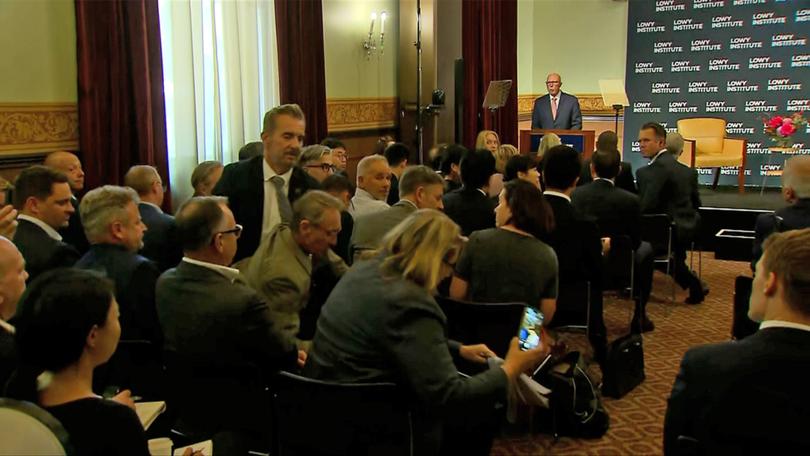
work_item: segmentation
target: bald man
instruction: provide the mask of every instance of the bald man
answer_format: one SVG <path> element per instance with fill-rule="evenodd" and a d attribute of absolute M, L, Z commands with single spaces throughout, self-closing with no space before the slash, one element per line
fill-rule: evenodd
<path fill-rule="evenodd" d="M 81 162 L 77 156 L 73 153 L 68 151 L 57 151 L 49 154 L 44 161 L 44 165 L 66 175 L 72 194 L 71 203 L 74 208 L 74 212 L 69 220 L 68 226 L 59 230 L 59 234 L 63 237 L 63 241 L 73 246 L 80 254 L 84 254 L 89 248 L 89 243 L 85 235 L 78 208 L 80 201 L 78 196 L 84 188 L 84 179 L 85 175 L 83 171 Z"/>
<path fill-rule="evenodd" d="M 5 384 L 9 377 L 16 367 L 16 352 L 14 342 L 14 328 L 6 322 L 14 315 L 19 300 L 25 288 L 25 283 L 28 276 L 25 270 L 25 263 L 21 254 L 14 244 L 7 238 L 0 236 L 0 386 Z"/>
<path fill-rule="evenodd" d="M 532 116 L 532 129 L 547 129 L 582 130 L 582 119 L 580 107 L 578 99 L 574 96 L 561 92 L 562 81 L 560 75 L 556 73 L 550 73 L 546 79 L 546 86 L 549 93 L 535 100 Z"/>
<path fill-rule="evenodd" d="M 139 253 L 145 257 L 155 262 L 161 272 L 177 266 L 183 256 L 181 244 L 177 238 L 177 230 L 174 217 L 163 212 L 161 208 L 164 198 L 164 187 L 163 182 L 158 172 L 154 167 L 147 165 L 137 165 L 130 168 L 124 179 L 125 185 L 132 188 L 137 192 L 140 199 L 138 209 L 143 222 L 148 228 L 143 238 L 143 247 Z"/>

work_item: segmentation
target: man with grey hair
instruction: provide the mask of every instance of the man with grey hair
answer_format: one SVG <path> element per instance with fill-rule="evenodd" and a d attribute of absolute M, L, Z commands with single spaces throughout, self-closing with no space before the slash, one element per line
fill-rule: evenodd
<path fill-rule="evenodd" d="M 156 291 L 157 312 L 165 338 L 165 350 L 172 354 L 173 362 L 167 367 L 171 378 L 183 378 L 183 387 L 178 392 L 178 400 L 182 405 L 179 418 L 192 433 L 234 431 L 256 438 L 266 433 L 270 419 L 268 407 L 256 399 L 264 395 L 263 389 L 279 369 L 293 369 L 305 359 L 292 342 L 283 338 L 273 330 L 274 322 L 268 305 L 245 281 L 239 270 L 229 267 L 237 250 L 237 241 L 242 231 L 224 197 L 194 197 L 182 205 L 176 216 L 179 237 L 185 255 L 177 267 L 164 272 L 157 282 Z M 250 375 L 257 371 L 262 374 Z"/>
<path fill-rule="evenodd" d="M 182 252 L 177 238 L 174 217 L 164 213 L 160 206 L 163 204 L 165 187 L 157 169 L 148 165 L 137 165 L 130 168 L 124 178 L 125 185 L 135 190 L 140 198 L 138 209 L 143 222 L 148 227 L 143 239 L 143 248 L 138 253 L 155 262 L 161 272 L 177 265 L 182 257 Z"/>
<path fill-rule="evenodd" d="M 328 147 L 321 145 L 311 145 L 304 148 L 299 159 L 298 164 L 307 174 L 320 183 L 335 172 L 335 167 L 333 163 L 332 151 Z"/>
<path fill-rule="evenodd" d="M 762 246 L 765 239 L 773 233 L 810 227 L 810 156 L 800 155 L 792 157 L 785 161 L 782 177 L 782 196 L 789 205 L 776 211 L 772 214 L 762 214 L 757 217 L 755 228 L 755 239 L 753 249 L 752 269 L 762 254 Z"/>
<path fill-rule="evenodd" d="M 161 339 L 155 308 L 155 285 L 159 272 L 155 264 L 137 253 L 142 248 L 144 232 L 148 229 L 143 223 L 137 206 L 139 199 L 137 194 L 132 188 L 106 185 L 87 192 L 79 205 L 86 235 L 92 247 L 76 264 L 77 268 L 99 271 L 115 282 L 116 299 L 119 304 L 122 340 L 148 340 L 160 347 Z"/>
<path fill-rule="evenodd" d="M 338 199 L 323 191 L 311 190 L 294 203 L 292 223 L 278 225 L 269 235 L 264 237 L 254 256 L 237 266 L 243 271 L 249 284 L 263 296 L 271 309 L 273 320 L 279 327 L 280 332 L 290 340 L 298 340 L 299 348 L 307 349 L 312 336 L 317 315 L 306 323 L 311 334 L 299 334 L 304 324 L 303 313 L 308 304 L 313 270 L 327 266 L 336 277 L 340 277 L 347 269 L 346 263 L 330 249 L 336 244 L 341 227 L 341 211 L 344 206 Z"/>
<path fill-rule="evenodd" d="M 363 214 L 376 212 L 384 210 L 390 207 L 386 202 L 391 183 L 391 170 L 387 159 L 381 155 L 370 155 L 365 157 L 358 163 L 357 170 L 357 186 L 355 194 L 350 203 L 349 211 L 355 218 Z"/>
<path fill-rule="evenodd" d="M 684 145 L 684 140 L 681 134 L 677 132 L 668 132 L 666 136 L 665 147 L 668 152 L 672 154 L 677 158 L 682 154 Z"/>
<path fill-rule="evenodd" d="M 432 209 L 443 210 L 443 196 L 444 184 L 441 176 L 427 166 L 420 165 L 406 168 L 399 183 L 399 202 L 388 208 L 381 211 L 366 214 L 356 217 L 350 245 L 350 250 L 352 257 L 361 251 L 377 249 L 384 235 L 412 213 L 418 209 Z"/>
<path fill-rule="evenodd" d="M 265 114 L 261 136 L 263 147 L 263 155 L 227 165 L 213 191 L 214 195 L 226 196 L 237 221 L 245 228 L 238 242 L 238 249 L 235 257 L 236 261 L 253 255 L 262 238 L 267 236 L 279 223 L 290 223 L 292 215 L 291 205 L 308 190 L 320 188 L 318 182 L 307 174 L 299 167 L 294 166 L 299 156 L 305 135 L 305 115 L 297 104 L 287 104 L 273 108 Z"/>

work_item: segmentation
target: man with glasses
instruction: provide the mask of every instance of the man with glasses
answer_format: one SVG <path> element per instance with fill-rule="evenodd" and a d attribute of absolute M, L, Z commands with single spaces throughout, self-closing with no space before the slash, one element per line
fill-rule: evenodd
<path fill-rule="evenodd" d="M 147 231 L 144 235 L 142 248 L 140 254 L 155 262 L 161 272 L 177 265 L 182 257 L 182 251 L 176 233 L 176 227 L 174 217 L 163 212 L 161 207 L 166 189 L 158 172 L 154 167 L 146 165 L 137 165 L 130 168 L 124 178 L 125 185 L 136 190 L 140 199 L 138 209 L 143 222 L 147 226 Z"/>
<path fill-rule="evenodd" d="M 237 266 L 245 275 L 249 284 L 264 297 L 270 307 L 273 321 L 288 340 L 296 340 L 300 349 L 308 349 L 321 303 L 309 303 L 313 271 L 326 266 L 337 279 L 348 269 L 344 261 L 330 249 L 337 244 L 337 237 L 341 229 L 341 211 L 345 207 L 338 199 L 322 191 L 311 190 L 298 199 L 293 207 L 292 223 L 277 226 L 269 235 L 265 236 L 253 257 Z M 310 334 L 298 333 L 302 329 L 311 330 Z M 313 308 L 307 309 L 311 305 L 318 311 L 313 313 Z"/>
<path fill-rule="evenodd" d="M 346 173 L 348 154 L 346 147 L 344 143 L 336 138 L 332 137 L 327 137 L 321 141 L 321 145 L 328 147 L 332 150 L 332 162 L 335 167 L 335 174 L 340 174 L 347 178 L 347 171 Z"/>
<path fill-rule="evenodd" d="M 337 170 L 333 162 L 333 153 L 331 149 L 322 145 L 312 145 L 303 148 L 298 164 L 306 173 L 320 184 L 328 177 L 332 175 Z"/>
<path fill-rule="evenodd" d="M 549 93 L 535 100 L 532 116 L 532 129 L 582 130 L 582 117 L 579 102 L 576 97 L 561 91 L 562 82 L 559 74 L 551 73 L 546 77 L 546 86 Z"/>
<path fill-rule="evenodd" d="M 182 379 L 182 388 L 178 389 L 178 400 L 182 405 L 179 418 L 191 432 L 209 432 L 213 434 L 225 430 L 248 440 L 237 442 L 250 447 L 268 433 L 270 419 L 268 397 L 262 390 L 278 369 L 288 370 L 303 364 L 305 354 L 299 353 L 291 342 L 282 338 L 273 330 L 274 324 L 268 304 L 245 281 L 238 270 L 230 267 L 237 250 L 237 241 L 242 231 L 224 197 L 194 197 L 180 207 L 175 218 L 184 256 L 177 267 L 163 273 L 156 285 L 157 312 L 164 335 L 170 377 Z"/>

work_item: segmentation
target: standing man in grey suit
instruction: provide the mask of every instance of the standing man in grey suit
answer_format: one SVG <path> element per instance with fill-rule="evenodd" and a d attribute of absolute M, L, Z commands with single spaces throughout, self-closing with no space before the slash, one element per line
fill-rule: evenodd
<path fill-rule="evenodd" d="M 555 73 L 550 73 L 546 79 L 546 83 L 548 94 L 541 97 L 535 100 L 532 116 L 532 129 L 547 129 L 582 130 L 582 118 L 578 99 L 574 96 L 561 92 L 562 83 L 560 75 Z"/>

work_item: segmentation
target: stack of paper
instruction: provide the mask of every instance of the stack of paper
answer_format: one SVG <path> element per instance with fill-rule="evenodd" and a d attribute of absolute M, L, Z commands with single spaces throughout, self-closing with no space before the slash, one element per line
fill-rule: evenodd
<path fill-rule="evenodd" d="M 156 401 L 152 402 L 140 402 L 135 404 L 135 410 L 145 430 L 148 429 L 158 416 L 166 410 L 166 405 L 165 401 Z"/>

